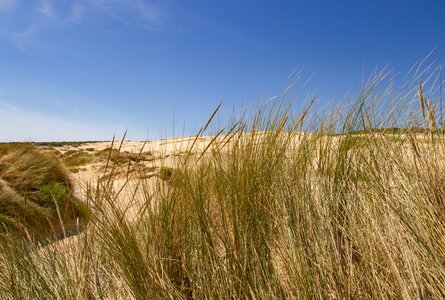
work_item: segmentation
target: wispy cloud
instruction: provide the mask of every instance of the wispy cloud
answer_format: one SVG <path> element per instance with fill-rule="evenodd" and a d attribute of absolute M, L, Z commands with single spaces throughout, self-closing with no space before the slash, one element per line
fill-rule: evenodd
<path fill-rule="evenodd" d="M 14 2 L 13 4 L 9 4 L 11 7 L 8 11 L 4 10 L 4 16 L 9 16 L 0 29 L 0 39 L 3 39 L 12 42 L 16 47 L 25 52 L 40 50 L 40 47 L 37 39 L 42 31 L 49 28 L 58 21 L 56 9 L 52 0 L 40 0 L 31 5 L 26 5 L 22 1 L 12 0 L 0 0 L 3 1 Z"/>
<path fill-rule="evenodd" d="M 159 8 L 151 4 L 146 1 L 140 0 L 93 0 L 89 2 L 91 7 L 118 22 L 126 22 L 132 19 L 128 19 L 129 15 L 132 18 L 137 20 L 142 25 L 161 25 L 163 16 Z"/>
<path fill-rule="evenodd" d="M 56 12 L 53 5 L 52 1 L 48 0 L 40 0 L 37 8 L 38 12 L 39 12 L 44 16 L 48 18 L 52 18 L 56 16 Z"/>
<path fill-rule="evenodd" d="M 16 0 L 0 0 L 0 13 L 6 13 L 12 11 L 16 6 Z"/>
<path fill-rule="evenodd" d="M 37 141 L 88 140 L 110 140 L 114 134 L 121 135 L 124 131 L 125 127 L 112 124 L 92 124 L 75 121 L 69 121 L 40 113 L 31 111 L 26 111 L 16 107 L 6 102 L 0 101 L 0 126 L 2 129 L 0 132 L 0 141 Z"/>
<path fill-rule="evenodd" d="M 72 22 L 73 23 L 81 23 L 84 17 L 88 7 L 83 4 L 79 3 L 75 3 L 69 8 L 69 12 L 68 21 Z"/>
<path fill-rule="evenodd" d="M 19 48 L 26 51 L 27 48 L 35 48 L 36 43 L 43 34 L 48 31 L 61 30 L 69 26 L 75 26 L 88 21 L 90 17 L 96 19 L 101 18 L 106 21 L 141 27 L 147 29 L 158 29 L 163 27 L 165 15 L 163 11 L 158 7 L 145 0 L 79 0 L 75 1 L 65 0 L 40 0 L 31 4 L 26 4 L 17 0 L 0 0 L 0 15 L 8 15 L 13 17 L 4 23 L 0 29 L 0 38 L 5 38 L 11 41 Z"/>
<path fill-rule="evenodd" d="M 35 36 L 39 33 L 40 29 L 40 25 L 37 23 L 31 23 L 25 28 L 21 30 L 13 32 L 8 35 L 8 39 L 12 41 L 15 45 L 16 47 L 25 52 L 29 52 L 30 47 L 31 48 L 35 50 L 39 48 L 35 42 L 34 40 Z"/>
<path fill-rule="evenodd" d="M 163 17 L 161 12 L 157 7 L 148 4 L 143 1 L 136 1 L 134 9 L 139 15 L 143 21 L 156 24 L 161 25 L 163 21 L 162 18 Z"/>

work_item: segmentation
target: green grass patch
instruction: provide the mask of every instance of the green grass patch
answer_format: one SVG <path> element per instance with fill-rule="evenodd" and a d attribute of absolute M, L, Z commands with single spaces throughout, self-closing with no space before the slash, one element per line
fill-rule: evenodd
<path fill-rule="evenodd" d="M 173 168 L 164 166 L 161 166 L 160 170 L 159 171 L 159 178 L 165 181 L 168 181 L 172 179 L 175 173 L 175 171 Z"/>
<path fill-rule="evenodd" d="M 69 167 L 74 167 L 83 166 L 88 164 L 94 161 L 95 156 L 85 151 L 81 151 L 69 150 L 63 155 L 62 159 L 66 166 Z"/>
<path fill-rule="evenodd" d="M 56 156 L 29 145 L 13 145 L 0 156 L 0 232 L 7 233 L 14 233 L 31 241 L 45 243 L 50 240 L 59 238 L 68 231 L 75 232 L 80 227 L 74 224 L 86 224 L 82 216 L 86 213 L 78 211 L 79 204 L 72 202 L 77 200 L 72 197 L 73 184 L 64 166 Z"/>

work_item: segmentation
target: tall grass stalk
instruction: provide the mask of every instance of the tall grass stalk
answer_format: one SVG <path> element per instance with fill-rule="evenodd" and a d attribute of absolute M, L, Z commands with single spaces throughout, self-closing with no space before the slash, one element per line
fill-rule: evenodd
<path fill-rule="evenodd" d="M 421 102 L 421 107 L 413 111 L 412 106 L 397 102 L 389 91 L 379 87 L 384 74 L 377 74 L 363 90 L 356 103 L 345 110 L 336 108 L 322 117 L 305 108 L 298 114 L 283 103 L 264 108 L 250 118 L 241 118 L 218 133 L 202 155 L 195 155 L 194 141 L 187 156 L 180 157 L 169 180 L 136 180 L 128 176 L 123 188 L 113 188 L 113 182 L 99 182 L 88 187 L 85 195 L 94 206 L 88 230 L 80 236 L 38 249 L 23 248 L 20 243 L 2 243 L 1 254 L 0 292 L 4 298 L 61 299 L 259 299 L 427 298 L 436 299 L 445 298 L 445 157 L 442 127 L 438 129 L 434 104 L 426 102 L 421 88 L 413 94 L 411 100 Z M 205 134 L 213 118 L 198 134 Z M 422 128 L 408 128 L 422 123 Z"/>

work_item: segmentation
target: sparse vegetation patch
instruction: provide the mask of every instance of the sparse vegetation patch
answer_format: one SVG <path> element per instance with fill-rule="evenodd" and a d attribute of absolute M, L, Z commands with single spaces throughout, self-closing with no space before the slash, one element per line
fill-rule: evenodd
<path fill-rule="evenodd" d="M 63 165 L 55 156 L 37 149 L 29 145 L 12 145 L 0 155 L 0 214 L 2 220 L 0 230 L 3 234 L 10 234 L 19 235 L 36 242 L 44 243 L 48 240 L 62 237 L 67 234 L 71 234 L 82 229 L 89 217 L 86 213 L 88 209 L 85 204 L 76 199 L 72 194 L 73 185 Z M 79 210 L 80 205 L 86 208 Z"/>

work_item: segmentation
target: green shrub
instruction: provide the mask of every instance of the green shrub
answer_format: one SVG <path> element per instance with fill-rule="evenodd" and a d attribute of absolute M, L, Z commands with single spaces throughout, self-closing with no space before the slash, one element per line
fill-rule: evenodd
<path fill-rule="evenodd" d="M 111 147 L 108 147 L 104 149 L 97 152 L 96 155 L 97 156 L 101 157 L 106 158 L 109 156 L 117 156 L 119 154 L 119 150 L 110 148 Z"/>
<path fill-rule="evenodd" d="M 68 157 L 74 154 L 79 153 L 79 152 L 80 151 L 76 150 L 70 149 L 72 150 L 68 150 L 61 155 L 64 157 Z"/>
<path fill-rule="evenodd" d="M 0 156 L 0 232 L 7 233 L 13 233 L 29 237 L 33 240 L 45 243 L 46 240 L 63 237 L 66 233 L 73 234 L 81 228 L 76 225 L 79 220 L 83 227 L 88 220 L 84 211 L 87 207 L 82 207 L 78 200 L 73 197 L 72 192 L 73 185 L 64 166 L 56 157 L 28 145 L 15 145 Z"/>
<path fill-rule="evenodd" d="M 50 182 L 46 184 L 45 184 L 40 187 L 40 192 L 42 195 L 43 200 L 49 204 L 47 205 L 49 205 L 54 202 L 58 204 L 63 204 L 64 199 L 68 196 L 68 190 L 66 186 L 60 183 L 56 182 Z"/>
<path fill-rule="evenodd" d="M 63 161 L 67 167 L 72 167 L 83 166 L 93 162 L 94 158 L 95 157 L 91 154 L 84 151 L 79 151 L 71 150 L 69 151 L 68 152 L 64 154 Z M 73 151 L 75 152 L 70 152 Z"/>
<path fill-rule="evenodd" d="M 165 181 L 167 181 L 171 180 L 173 176 L 175 171 L 174 169 L 170 167 L 162 166 L 159 171 L 159 178 Z"/>
<path fill-rule="evenodd" d="M 128 164 L 131 160 L 129 154 L 127 153 L 121 152 L 117 149 L 112 149 L 108 147 L 96 153 L 97 158 L 98 157 L 103 161 L 108 159 L 113 163 L 119 166 L 120 165 Z"/>

